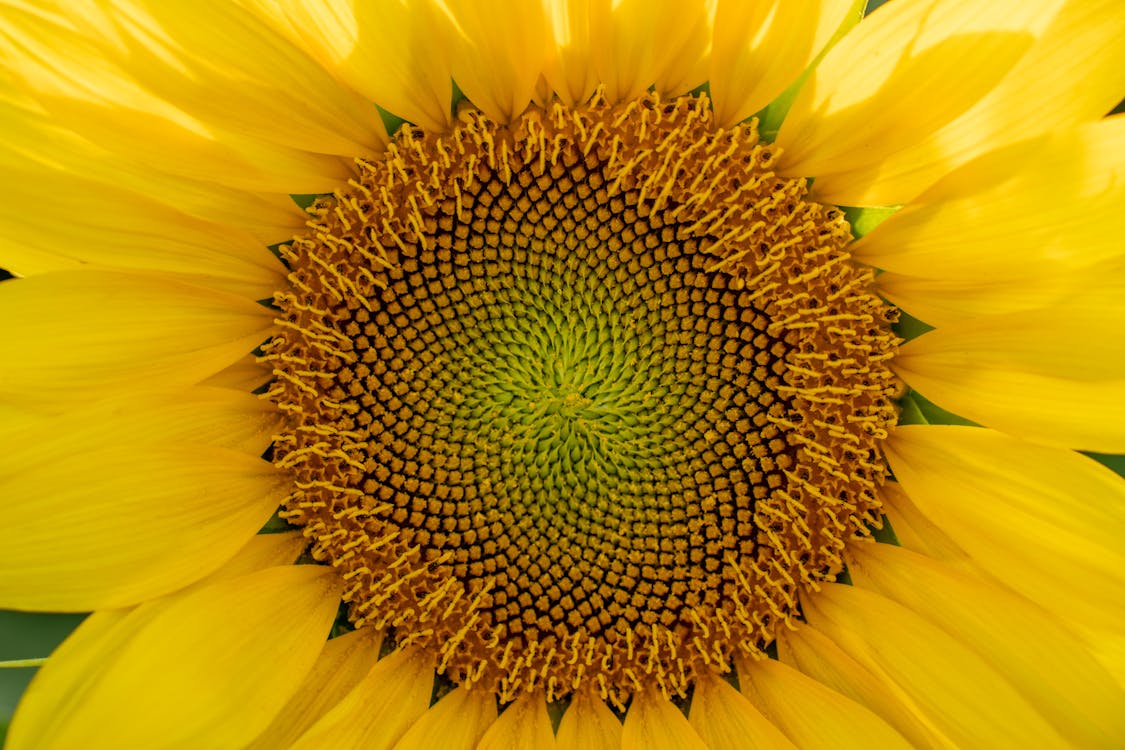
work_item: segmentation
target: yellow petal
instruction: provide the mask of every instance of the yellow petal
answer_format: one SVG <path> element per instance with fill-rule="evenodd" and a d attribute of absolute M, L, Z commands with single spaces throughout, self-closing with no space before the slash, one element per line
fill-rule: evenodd
<path fill-rule="evenodd" d="M 1003 676 L 970 648 L 935 625 L 903 607 L 872 592 L 839 584 L 823 584 L 820 591 L 802 597 L 802 605 L 809 624 L 837 644 L 843 651 L 883 681 L 904 691 L 938 728 L 958 746 L 1060 748 L 1069 746 Z"/>
<path fill-rule="evenodd" d="M 277 713 L 311 668 L 336 613 L 340 592 L 332 570 L 317 566 L 283 566 L 224 581 L 180 596 L 153 601 L 127 614 L 109 613 L 110 618 L 90 617 L 40 671 L 26 693 L 14 718 L 7 746 L 13 750 L 85 747 L 94 741 L 100 746 L 118 748 L 243 748 Z"/>
<path fill-rule="evenodd" d="M 1125 618 L 1125 563 L 1120 540 L 1125 538 L 1125 480 L 1097 462 L 1074 452 L 1026 443 L 988 429 L 952 426 L 899 426 L 885 446 L 887 458 L 910 502 L 889 494 L 893 509 L 901 515 L 917 508 L 922 520 L 905 519 L 925 541 L 935 537 L 924 524 L 932 524 L 980 567 L 1051 611 L 1096 627 L 1121 631 Z M 919 550 L 947 561 L 957 559 L 956 551 L 939 544 Z"/>
<path fill-rule="evenodd" d="M 201 382 L 201 385 L 220 388 L 225 388 L 243 392 L 254 392 L 266 384 L 272 377 L 271 368 L 258 361 L 258 357 L 251 354 L 244 357 Z"/>
<path fill-rule="evenodd" d="M 489 728 L 476 746 L 476 750 L 510 750 L 515 747 L 524 750 L 555 750 L 556 743 L 544 696 L 528 693 L 506 708 Z"/>
<path fill-rule="evenodd" d="M 801 625 L 794 630 L 782 630 L 777 638 L 779 661 L 798 670 L 823 685 L 869 709 L 900 733 L 912 746 L 920 748 L 945 748 L 952 745 L 918 710 L 908 696 L 879 680 L 821 633 L 809 627 Z"/>
<path fill-rule="evenodd" d="M 430 703 L 431 669 L 415 668 L 408 653 L 397 652 L 377 663 L 382 636 L 361 629 L 330 640 L 315 667 L 287 707 L 251 747 L 258 750 L 271 750 L 275 748 L 389 748 Z"/>
<path fill-rule="evenodd" d="M 763 658 L 753 662 L 738 661 L 740 691 L 798 747 L 806 750 L 841 748 L 910 748 L 909 744 L 892 727 L 866 708 L 797 671 L 775 660 Z"/>
<path fill-rule="evenodd" d="M 285 532 L 256 534 L 229 560 L 220 567 L 216 572 L 194 585 L 198 587 L 218 581 L 246 575 L 263 569 L 293 564 L 306 546 L 306 541 L 298 530 Z"/>
<path fill-rule="evenodd" d="M 594 59 L 593 28 L 598 19 L 607 19 L 610 12 L 610 0 L 561 0 L 547 5 L 548 18 L 553 40 L 553 52 L 548 61 L 544 76 L 561 101 L 569 105 L 585 102 L 593 93 L 599 81 Z"/>
<path fill-rule="evenodd" d="M 938 405 L 965 418 L 1034 441 L 1057 446 L 1114 453 L 1125 452 L 1125 339 L 1118 331 L 1125 299 L 1092 299 L 1077 304 L 977 318 L 931 331 L 903 345 L 892 366 L 912 387 Z"/>
<path fill-rule="evenodd" d="M 599 81 L 606 86 L 607 97 L 612 102 L 635 98 L 653 86 L 664 96 L 681 94 L 704 82 L 708 69 L 707 56 L 715 14 L 715 0 L 685 0 L 673 3 L 653 3 L 642 0 L 614 0 L 610 10 L 603 3 L 595 7 L 602 11 L 591 16 L 591 45 Z"/>
<path fill-rule="evenodd" d="M 1065 551 L 1061 557 L 1038 554 L 1038 549 L 1019 546 L 1020 540 L 1014 540 L 1007 545 L 993 543 L 987 526 L 976 528 L 971 519 L 958 518 L 957 514 L 947 515 L 959 539 L 974 553 L 972 557 L 917 507 L 893 482 L 883 488 L 884 509 L 902 546 L 1015 591 L 1061 619 L 1081 638 L 1087 649 L 1115 679 L 1125 689 L 1125 614 L 1119 606 L 1105 606 L 1105 597 L 1091 598 L 1089 587 L 1073 585 L 1083 574 L 1067 561 L 1080 547 Z"/>
<path fill-rule="evenodd" d="M 1024 142 L 983 155 L 948 175 L 851 246 L 856 259 L 884 270 L 923 278 L 964 281 L 999 276 L 1006 280 L 1027 279 L 1085 268 L 1102 261 L 1121 257 L 1124 251 L 1115 239 L 1125 232 L 1125 217 L 1120 210 L 1125 194 L 1125 114 Z"/>
<path fill-rule="evenodd" d="M 266 298 L 284 282 L 283 268 L 262 244 L 245 232 L 196 219 L 154 200 L 120 188 L 44 170 L 6 172 L 6 182 L 0 186 L 0 255 L 7 270 L 23 276 L 91 264 L 107 267 L 177 272 L 192 275 L 199 283 L 256 298 Z"/>
<path fill-rule="evenodd" d="M 131 444 L 101 447 L 38 464 L 0 481 L 0 490 L 5 498 L 5 522 L 0 527 L 0 607 L 48 611 L 78 611 L 125 606 L 175 590 L 209 574 L 234 555 L 268 519 L 286 493 L 280 474 L 267 462 L 240 452 L 204 446 Z"/>
<path fill-rule="evenodd" d="M 473 750 L 498 715 L 494 694 L 482 689 L 470 690 L 461 687 L 455 689 L 422 715 L 394 746 L 394 750 L 430 750 L 439 746 L 445 750 Z"/>
<path fill-rule="evenodd" d="M 350 174 L 347 162 L 336 156 L 315 154 L 270 143 L 194 116 L 153 93 L 138 82 L 130 69 L 111 59 L 110 42 L 119 43 L 128 37 L 117 37 L 103 9 L 79 0 L 81 5 L 67 2 L 29 10 L 6 8 L 0 18 L 0 58 L 22 86 L 55 121 L 124 159 L 138 161 L 180 176 L 252 191 L 295 193 L 329 192 Z"/>
<path fill-rule="evenodd" d="M 1076 747 L 1120 747 L 1125 741 L 1125 718 L 1120 709 L 1125 703 L 1125 694 L 1106 671 L 1089 655 L 1078 639 L 1042 610 L 1016 594 L 918 554 L 887 544 L 857 543 L 848 546 L 849 570 L 856 585 L 874 590 L 907 607 L 970 647 L 1000 672 Z"/>
<path fill-rule="evenodd" d="M 0 168 L 10 172 L 15 183 L 17 175 L 26 175 L 29 183 L 38 184 L 41 180 L 61 184 L 69 180 L 82 180 L 72 183 L 110 186 L 173 207 L 177 211 L 223 226 L 240 228 L 264 244 L 272 244 L 292 237 L 303 225 L 305 217 L 287 194 L 268 196 L 170 176 L 142 163 L 126 161 L 83 138 L 53 120 L 30 96 L 29 92 L 19 90 L 10 76 L 0 69 L 0 124 L 5 134 L 5 149 L 0 150 Z"/>
<path fill-rule="evenodd" d="M 316 750 L 329 747 L 362 747 L 368 750 L 386 750 L 392 747 L 428 709 L 433 681 L 433 665 L 426 656 L 410 649 L 399 649 L 371 666 L 364 677 L 327 713 L 313 718 L 315 722 L 293 746 L 290 750 Z"/>
<path fill-rule="evenodd" d="M 741 0 L 719 0 L 716 16 L 709 82 L 718 124 L 728 127 L 753 115 L 775 99 L 808 68 L 846 21 L 853 22 L 863 14 L 863 4 L 850 0 L 772 0 L 764 2 L 745 2 Z"/>
<path fill-rule="evenodd" d="M 689 721 L 709 750 L 740 750 L 744 748 L 767 748 L 781 750 L 791 750 L 795 747 L 778 728 L 766 718 L 744 697 L 723 679 L 708 672 L 695 683 L 689 716 Z"/>
<path fill-rule="evenodd" d="M 885 484 L 878 493 L 886 515 L 890 521 L 897 540 L 901 546 L 963 569 L 979 573 L 981 569 L 947 534 L 930 520 L 916 507 L 897 482 L 893 481 Z"/>
<path fill-rule="evenodd" d="M 329 72 L 241 4 L 215 0 L 178 4 L 137 0 L 117 0 L 106 12 L 108 28 L 121 33 L 121 47 L 107 49 L 107 55 L 153 92 L 206 123 L 294 149 L 353 157 L 372 156 L 386 137 L 379 118 L 370 103 L 333 79 Z"/>
<path fill-rule="evenodd" d="M 446 46 L 434 37 L 432 18 L 426 5 L 395 0 L 278 0 L 275 20 L 290 26 L 313 56 L 345 84 L 385 109 L 428 130 L 439 132 L 446 130 L 450 121 L 451 77 Z"/>
<path fill-rule="evenodd" d="M 30 404 L 87 400 L 112 388 L 134 388 L 155 382 L 167 387 L 192 385 L 234 362 L 264 340 L 273 314 L 251 300 L 189 284 L 167 275 L 92 270 L 55 272 L 7 283 L 0 287 L 0 327 L 8 354 L 0 367 L 0 399 L 16 399 Z"/>
<path fill-rule="evenodd" d="M 279 418 L 273 405 L 249 393 L 210 387 L 193 386 L 179 389 L 142 390 L 127 394 L 115 394 L 109 398 L 56 415 L 25 414 L 5 420 L 0 427 L 0 478 L 11 476 L 26 468 L 84 452 L 92 447 L 194 444 L 237 449 L 252 455 L 261 455 L 269 445 Z"/>
<path fill-rule="evenodd" d="M 972 106 L 938 129 L 919 128 L 912 112 L 900 118 L 861 106 L 877 125 L 889 122 L 902 133 L 890 143 L 871 144 L 869 160 L 839 173 L 829 164 L 830 174 L 818 173 L 814 193 L 822 199 L 849 205 L 891 205 L 905 203 L 953 169 L 990 150 L 1048 132 L 1057 132 L 1099 119 L 1118 102 L 1125 87 L 1125 48 L 1119 42 L 1125 35 L 1125 9 L 1118 0 L 1067 0 L 1056 13 L 1059 3 L 975 2 L 963 15 L 1007 14 L 1037 37 L 1035 43 L 998 85 L 978 100 L 959 98 Z M 960 83 L 981 81 L 982 71 L 973 69 L 970 57 L 949 68 L 946 79 Z M 872 22 L 895 7 L 890 5 L 872 17 Z M 925 88 L 926 94 L 938 96 L 936 88 Z M 952 4 L 941 1 L 940 10 Z M 921 111 L 933 111 L 933 103 Z M 1035 15 L 1025 24 L 1028 12 Z"/>
<path fill-rule="evenodd" d="M 626 715 L 622 735 L 621 750 L 709 750 L 678 708 L 658 692 L 651 690 L 635 694 Z"/>
<path fill-rule="evenodd" d="M 963 322 L 983 315 L 1001 314 L 1076 304 L 1111 307 L 1125 296 L 1125 257 L 1076 270 L 1051 270 L 1049 266 L 1044 266 L 1045 273 L 1034 277 L 1011 279 L 999 272 L 968 280 L 929 279 L 887 272 L 877 275 L 875 287 L 879 294 L 917 318 L 937 327 Z"/>
<path fill-rule="evenodd" d="M 622 745 L 622 724 L 601 699 L 590 693 L 582 692 L 575 695 L 570 705 L 560 721 L 557 734 L 558 750 L 619 750 Z"/>
<path fill-rule="evenodd" d="M 531 101 L 541 74 L 546 68 L 551 52 L 552 37 L 543 2 L 536 0 L 433 0 L 439 7 L 440 26 L 434 32 L 448 50 L 453 78 L 469 100 L 490 117 L 502 123 L 509 122 L 523 112 Z"/>
<path fill-rule="evenodd" d="M 983 6 L 970 0 L 926 0 L 887 6 L 856 26 L 825 56 L 796 98 L 776 139 L 782 150 L 782 167 L 788 175 L 816 176 L 815 189 L 835 202 L 837 191 L 822 192 L 822 184 L 843 173 L 877 161 L 948 124 L 999 83 L 1031 46 L 1036 29 L 1055 11 L 1051 5 L 999 0 Z"/>

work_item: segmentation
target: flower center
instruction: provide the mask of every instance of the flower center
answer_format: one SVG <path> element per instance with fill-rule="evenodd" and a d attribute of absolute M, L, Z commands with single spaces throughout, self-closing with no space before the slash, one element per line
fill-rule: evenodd
<path fill-rule="evenodd" d="M 557 698 L 588 685 L 619 705 L 648 682 L 682 695 L 700 669 L 728 671 L 733 655 L 760 650 L 797 611 L 797 588 L 838 574 L 845 540 L 879 520 L 875 490 L 886 472 L 877 446 L 895 420 L 896 382 L 885 364 L 894 352 L 893 311 L 867 290 L 872 275 L 848 259 L 849 227 L 837 210 L 805 200 L 805 181 L 780 179 L 772 170 L 774 154 L 751 126 L 718 129 L 706 98 L 646 96 L 628 103 L 534 108 L 507 127 L 466 108 L 452 132 L 436 136 L 405 126 L 379 162 L 359 161 L 359 179 L 317 208 L 309 231 L 286 250 L 292 288 L 277 295 L 283 329 L 267 348 L 277 378 L 270 393 L 287 419 L 275 446 L 275 461 L 296 478 L 282 516 L 305 530 L 314 558 L 335 566 L 348 584 L 344 598 L 355 627 L 393 628 L 395 641 L 429 650 L 438 669 L 460 684 L 482 684 L 505 700 L 532 688 Z"/>

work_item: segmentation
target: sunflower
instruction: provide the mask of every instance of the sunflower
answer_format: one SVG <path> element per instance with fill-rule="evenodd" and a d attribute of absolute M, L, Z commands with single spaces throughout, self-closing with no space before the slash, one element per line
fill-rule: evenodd
<path fill-rule="evenodd" d="M 861 22 L 862 1 L 468 0 L 4 0 L 0 14 L 3 198 L 0 263 L 18 278 L 0 285 L 6 354 L 0 366 L 4 523 L 0 529 L 0 608 L 92 613 L 46 661 L 20 702 L 6 748 L 553 748 L 1119 747 L 1125 744 L 1125 480 L 1081 451 L 1125 453 L 1125 340 L 1121 335 L 1125 116 L 1105 117 L 1125 90 L 1125 14 L 1119 0 L 896 0 Z"/>

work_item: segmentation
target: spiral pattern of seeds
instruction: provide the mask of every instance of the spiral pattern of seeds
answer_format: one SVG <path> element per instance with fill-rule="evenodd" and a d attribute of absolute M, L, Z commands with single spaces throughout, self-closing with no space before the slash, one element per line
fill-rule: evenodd
<path fill-rule="evenodd" d="M 851 235 L 839 212 L 806 200 L 804 182 L 775 176 L 771 149 L 758 143 L 752 125 L 722 131 L 712 124 L 707 99 L 684 97 L 666 103 L 652 94 L 627 104 L 533 109 L 506 128 L 466 109 L 452 133 L 439 136 L 404 127 L 381 162 L 359 162 L 360 176 L 347 190 L 318 205 L 310 230 L 288 248 L 292 289 L 277 296 L 283 331 L 267 349 L 277 377 L 270 394 L 287 416 L 274 459 L 296 477 L 284 516 L 305 530 L 315 558 L 337 567 L 348 584 L 345 599 L 356 627 L 393 628 L 397 642 L 431 650 L 436 667 L 461 684 L 483 684 L 507 701 L 524 689 L 557 697 L 588 685 L 619 705 L 648 680 L 681 695 L 698 669 L 729 670 L 732 654 L 760 650 L 780 623 L 797 615 L 797 587 L 838 573 L 844 539 L 879 521 L 875 490 L 886 472 L 876 446 L 895 419 L 896 384 L 885 364 L 894 351 L 890 308 L 866 290 L 872 273 L 853 266 L 844 249 Z"/>

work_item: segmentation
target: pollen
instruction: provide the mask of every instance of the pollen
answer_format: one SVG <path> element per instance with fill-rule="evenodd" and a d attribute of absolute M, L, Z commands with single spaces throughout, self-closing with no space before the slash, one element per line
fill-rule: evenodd
<path fill-rule="evenodd" d="M 757 654 L 799 616 L 798 590 L 839 574 L 845 541 L 880 523 L 877 489 L 887 472 L 878 447 L 895 421 L 899 385 L 886 364 L 894 354 L 893 309 L 868 290 L 873 276 L 849 257 L 850 228 L 839 210 L 808 200 L 806 180 L 778 177 L 773 147 L 759 142 L 753 123 L 719 129 L 703 95 L 664 100 L 651 94 L 626 103 L 535 107 L 505 126 L 466 106 L 449 133 L 433 134 L 405 125 L 380 159 L 358 161 L 358 175 L 346 188 L 314 205 L 308 231 L 283 249 L 291 287 L 277 295 L 279 333 L 265 349 L 275 377 L 268 394 L 284 415 L 273 460 L 292 475 L 294 488 L 281 514 L 304 532 L 315 560 L 335 567 L 347 585 L 344 599 L 351 624 L 390 631 L 396 643 L 421 648 L 450 680 L 511 700 L 532 689 L 555 699 L 590 688 L 618 706 L 654 683 L 667 695 L 684 695 L 701 671 L 729 671 L 735 657 Z"/>

